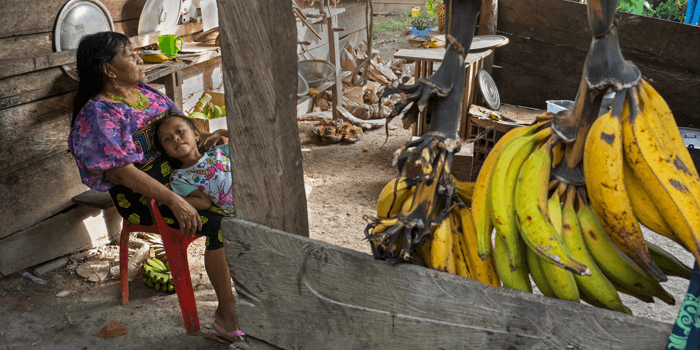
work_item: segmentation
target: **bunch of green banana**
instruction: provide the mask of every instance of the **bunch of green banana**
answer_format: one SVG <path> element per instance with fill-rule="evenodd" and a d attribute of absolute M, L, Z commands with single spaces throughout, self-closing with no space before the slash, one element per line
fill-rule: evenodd
<path fill-rule="evenodd" d="M 174 292 L 175 290 L 171 273 L 168 265 L 155 258 L 146 260 L 142 267 L 144 278 L 144 282 L 149 288 L 153 288 L 157 291 L 170 292 Z"/>

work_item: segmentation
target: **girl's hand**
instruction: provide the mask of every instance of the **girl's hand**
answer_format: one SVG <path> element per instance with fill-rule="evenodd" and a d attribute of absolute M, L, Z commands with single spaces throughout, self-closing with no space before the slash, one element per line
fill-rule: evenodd
<path fill-rule="evenodd" d="M 196 209 L 182 197 L 177 196 L 177 200 L 172 203 L 169 207 L 174 214 L 180 226 L 180 231 L 185 234 L 193 235 L 202 230 L 202 223 L 201 218 Z"/>

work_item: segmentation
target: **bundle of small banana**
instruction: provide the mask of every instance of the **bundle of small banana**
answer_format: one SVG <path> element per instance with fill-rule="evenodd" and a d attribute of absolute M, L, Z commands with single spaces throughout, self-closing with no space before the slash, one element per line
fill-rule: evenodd
<path fill-rule="evenodd" d="M 153 288 L 157 291 L 170 292 L 174 292 L 175 290 L 173 283 L 173 279 L 168 265 L 155 258 L 146 260 L 142 267 L 144 278 L 144 282 L 149 288 Z"/>
<path fill-rule="evenodd" d="M 416 262 L 427 267 L 456 274 L 483 282 L 491 286 L 500 286 L 500 281 L 495 269 L 493 258 L 480 259 L 477 250 L 477 238 L 472 219 L 472 213 L 465 203 L 470 203 L 474 187 L 474 182 L 463 182 L 453 178 L 458 197 L 462 203 L 456 202 L 439 221 L 439 225 L 431 225 L 430 229 L 431 233 L 427 240 L 416 253 Z M 386 184 L 379 196 L 377 206 L 377 216 L 382 217 L 393 217 L 380 223 L 371 229 L 371 236 L 375 236 L 398 222 L 397 214 L 407 216 L 410 212 L 414 202 L 416 180 L 401 177 Z M 396 250 L 400 249 L 398 243 L 390 242 Z M 380 221 L 377 217 L 368 220 Z M 443 211 L 436 209 L 436 214 Z"/>

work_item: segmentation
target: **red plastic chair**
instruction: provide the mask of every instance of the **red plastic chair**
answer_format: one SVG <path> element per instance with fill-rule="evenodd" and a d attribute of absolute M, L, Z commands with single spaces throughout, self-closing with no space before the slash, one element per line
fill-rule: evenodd
<path fill-rule="evenodd" d="M 196 334 L 201 331 L 191 280 L 187 255 L 187 249 L 190 243 L 201 236 L 183 234 L 178 230 L 167 225 L 162 217 L 154 200 L 151 200 L 152 212 L 157 224 L 153 226 L 144 226 L 131 223 L 124 219 L 120 240 L 120 270 L 121 292 L 121 305 L 125 304 L 129 300 L 128 279 L 128 245 L 131 232 L 147 232 L 161 235 L 167 259 L 173 278 L 173 282 L 181 309 L 187 333 Z"/>

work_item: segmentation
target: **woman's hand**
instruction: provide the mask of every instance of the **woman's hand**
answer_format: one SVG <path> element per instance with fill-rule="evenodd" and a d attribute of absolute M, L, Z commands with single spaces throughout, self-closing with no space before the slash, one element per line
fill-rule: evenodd
<path fill-rule="evenodd" d="M 202 230 L 202 220 L 196 209 L 182 197 L 176 195 L 176 200 L 171 203 L 168 206 L 174 214 L 180 226 L 180 230 L 182 233 L 192 235 Z"/>

